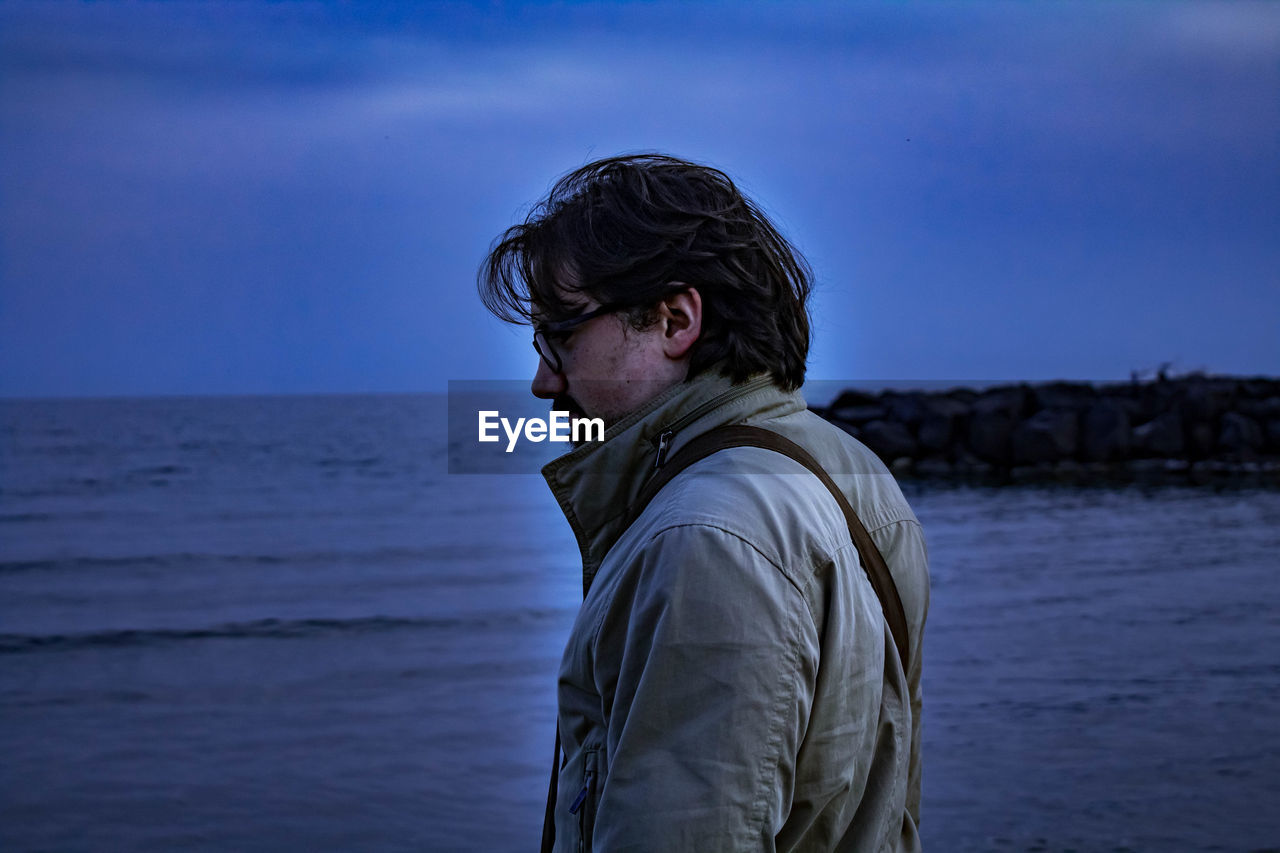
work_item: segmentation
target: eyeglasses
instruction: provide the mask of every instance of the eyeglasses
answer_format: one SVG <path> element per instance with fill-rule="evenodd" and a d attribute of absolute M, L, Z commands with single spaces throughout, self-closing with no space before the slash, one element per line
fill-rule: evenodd
<path fill-rule="evenodd" d="M 564 370 L 560 355 L 552 344 L 553 337 L 558 337 L 562 343 L 572 330 L 594 318 L 622 310 L 623 306 L 611 304 L 602 306 L 566 320 L 544 324 L 535 324 L 534 329 L 533 346 L 543 360 L 554 373 L 559 374 Z"/>

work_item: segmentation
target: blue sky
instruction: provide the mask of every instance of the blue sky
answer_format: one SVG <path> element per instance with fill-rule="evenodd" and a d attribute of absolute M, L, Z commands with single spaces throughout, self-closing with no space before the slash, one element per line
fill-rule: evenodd
<path fill-rule="evenodd" d="M 490 242 L 569 168 L 620 151 L 661 150 L 720 166 L 741 182 L 810 258 L 818 277 L 810 377 L 826 379 L 1114 379 L 1170 361 L 1176 369 L 1280 375 L 1280 3 L 808 3 L 430 4 L 0 4 L 0 397 L 444 390 L 447 379 L 524 379 L 536 366 L 527 333 L 490 319 L 475 297 L 474 273 Z"/>

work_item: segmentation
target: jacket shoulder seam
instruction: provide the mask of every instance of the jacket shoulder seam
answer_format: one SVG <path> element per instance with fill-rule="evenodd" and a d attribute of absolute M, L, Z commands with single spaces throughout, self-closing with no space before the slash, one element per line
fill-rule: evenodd
<path fill-rule="evenodd" d="M 716 522 L 707 520 L 673 522 L 669 523 L 656 529 L 652 535 L 653 540 L 667 532 L 685 528 L 701 528 L 718 531 L 743 543 L 760 556 L 785 578 L 803 597 L 805 592 L 803 585 L 798 582 L 796 577 L 783 566 L 779 560 L 769 554 L 749 537 L 740 532 Z"/>
<path fill-rule="evenodd" d="M 871 525 L 866 525 L 868 532 L 876 532 L 897 525 L 906 525 L 910 526 L 921 527 L 920 522 L 914 517 L 894 517 L 886 519 L 877 516 L 877 522 Z"/>
<path fill-rule="evenodd" d="M 741 542 L 762 558 L 776 571 L 782 576 L 797 593 L 805 612 L 809 612 L 805 587 L 775 559 L 766 553 L 749 539 L 738 532 L 718 524 L 706 521 L 685 521 L 671 523 L 659 528 L 652 533 L 644 547 L 648 547 L 662 535 L 677 530 L 687 528 L 699 528 L 716 531 Z M 590 638 L 593 648 L 599 641 L 599 636 L 608 608 L 603 608 L 592 629 Z"/>

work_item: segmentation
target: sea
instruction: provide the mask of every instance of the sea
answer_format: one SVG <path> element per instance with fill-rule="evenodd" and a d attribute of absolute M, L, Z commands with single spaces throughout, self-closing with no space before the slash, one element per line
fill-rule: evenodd
<path fill-rule="evenodd" d="M 553 745 L 555 672 L 582 590 L 576 545 L 546 486 L 535 473 L 450 473 L 444 394 L 0 401 L 0 851 L 529 851 L 537 846 Z M 933 598 L 925 636 L 922 838 L 933 851 L 1280 851 L 1280 491 L 1220 486 L 987 486 L 907 481 L 903 486 L 927 533 Z"/>

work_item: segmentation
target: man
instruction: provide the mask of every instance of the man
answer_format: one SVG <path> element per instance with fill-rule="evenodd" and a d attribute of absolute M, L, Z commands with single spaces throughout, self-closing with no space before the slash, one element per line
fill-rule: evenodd
<path fill-rule="evenodd" d="M 583 444 L 542 469 L 581 546 L 585 596 L 560 665 L 558 728 L 564 752 L 549 813 L 557 851 L 908 850 L 919 848 L 921 641 L 929 594 L 925 547 L 918 522 L 885 467 L 861 444 L 808 411 L 800 395 L 809 341 L 810 270 L 799 255 L 723 172 L 675 158 L 651 154 L 598 160 L 560 179 L 546 200 L 496 242 L 478 276 L 484 304 L 505 320 L 532 323 L 540 359 L 531 390 L 574 416 L 605 419 L 605 441 Z M 726 425 L 758 426 L 798 444 L 837 482 L 884 560 L 905 625 L 896 636 L 840 504 L 818 476 L 779 450 L 734 446 L 692 462 L 652 495 L 641 495 L 650 479 Z"/>

